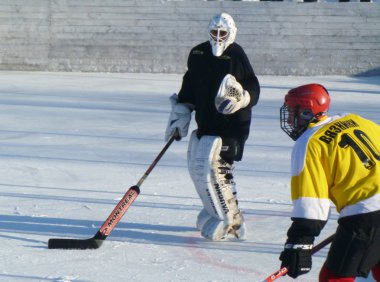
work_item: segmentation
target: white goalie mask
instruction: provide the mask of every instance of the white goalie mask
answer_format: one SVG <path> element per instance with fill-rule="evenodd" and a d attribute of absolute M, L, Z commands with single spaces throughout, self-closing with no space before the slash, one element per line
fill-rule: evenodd
<path fill-rule="evenodd" d="M 237 30 L 235 23 L 233 19 L 229 14 L 225 13 L 221 13 L 213 17 L 210 22 L 209 27 L 209 39 L 212 49 L 213 55 L 218 57 L 222 55 L 222 53 L 226 50 L 228 46 L 234 42 L 236 36 Z"/>

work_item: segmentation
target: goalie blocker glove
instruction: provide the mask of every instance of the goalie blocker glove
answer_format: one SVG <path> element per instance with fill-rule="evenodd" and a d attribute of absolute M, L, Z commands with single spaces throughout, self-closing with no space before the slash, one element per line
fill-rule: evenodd
<path fill-rule="evenodd" d="M 177 141 L 184 137 L 186 137 L 188 133 L 188 130 L 191 119 L 191 111 L 190 107 L 186 104 L 182 103 L 178 103 L 178 98 L 177 94 L 173 94 L 170 98 L 170 101 L 172 105 L 172 110 L 168 122 L 165 134 L 165 141 L 168 141 L 173 134 L 177 131 L 178 136 L 176 139 Z"/>
<path fill-rule="evenodd" d="M 215 98 L 215 105 L 218 111 L 219 112 L 226 115 L 232 114 L 239 110 L 239 109 L 244 108 L 249 104 L 250 100 L 250 96 L 248 92 L 242 88 L 242 85 L 237 81 L 233 75 L 227 74 L 222 81 L 217 94 Z"/>

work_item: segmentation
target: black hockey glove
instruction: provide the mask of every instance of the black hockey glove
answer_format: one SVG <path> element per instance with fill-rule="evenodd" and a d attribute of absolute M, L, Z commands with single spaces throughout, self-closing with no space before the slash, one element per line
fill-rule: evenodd
<path fill-rule="evenodd" d="M 312 264 L 311 252 L 314 244 L 292 243 L 287 242 L 285 245 L 284 250 L 281 254 L 279 258 L 282 262 L 281 267 L 286 267 L 288 270 L 287 274 L 292 278 L 296 278 L 300 275 L 308 273 L 311 270 Z"/>

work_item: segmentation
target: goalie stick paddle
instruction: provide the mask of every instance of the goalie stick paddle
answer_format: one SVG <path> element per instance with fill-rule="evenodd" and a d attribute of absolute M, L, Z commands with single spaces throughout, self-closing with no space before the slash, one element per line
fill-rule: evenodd
<path fill-rule="evenodd" d="M 278 278 L 284 276 L 288 271 L 287 267 L 282 267 L 282 268 L 278 270 L 269 276 L 264 280 L 261 282 L 270 282 L 274 281 Z M 313 248 L 311 252 L 312 256 L 314 254 L 326 246 L 330 243 L 331 243 L 335 236 L 335 234 L 333 234 L 315 246 Z"/>
<path fill-rule="evenodd" d="M 167 150 L 169 147 L 177 137 L 177 133 L 175 133 L 169 140 L 164 147 L 151 164 L 147 170 L 141 178 L 136 185 L 130 187 L 123 197 L 116 206 L 107 219 L 100 228 L 97 232 L 92 238 L 84 239 L 51 238 L 48 242 L 48 249 L 96 249 L 100 247 L 104 241 L 115 227 L 130 206 L 140 193 L 140 187 L 144 181 Z"/>

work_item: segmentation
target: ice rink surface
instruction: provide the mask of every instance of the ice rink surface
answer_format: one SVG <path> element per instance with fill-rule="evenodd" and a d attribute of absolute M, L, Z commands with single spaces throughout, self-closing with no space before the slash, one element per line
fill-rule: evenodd
<path fill-rule="evenodd" d="M 290 155 L 293 142 L 280 128 L 279 109 L 288 90 L 299 85 L 313 82 L 323 84 L 330 92 L 332 99 L 330 114 L 341 112 L 354 112 L 380 124 L 380 77 L 344 77 L 340 76 L 310 77 L 258 76 L 262 89 L 260 101 L 253 111 L 251 133 L 246 146 L 243 161 L 234 165 L 240 206 L 244 212 L 248 229 L 247 241 L 241 242 L 210 242 L 202 238 L 195 228 L 195 221 L 201 205 L 187 171 L 186 156 L 188 137 L 173 144 L 141 187 L 141 193 L 103 245 L 98 250 L 48 250 L 47 245 L 48 238 L 88 238 L 93 236 L 130 186 L 136 184 L 164 145 L 164 134 L 170 110 L 169 96 L 180 89 L 182 75 L 168 74 L 53 73 L 33 72 L 0 72 L 0 232 L 1 258 L 0 281 L 84 282 L 127 281 L 261 281 L 280 267 L 279 255 L 282 250 L 290 220 L 291 203 L 289 188 Z M 318 272 L 328 252 L 326 247 L 313 257 L 313 270 L 308 274 L 300 277 L 297 281 L 317 282 Z M 333 207 L 330 219 L 316 243 L 335 232 L 337 215 Z M 293 281 L 288 276 L 277 281 Z M 190 130 L 195 128 L 193 120 Z"/>

